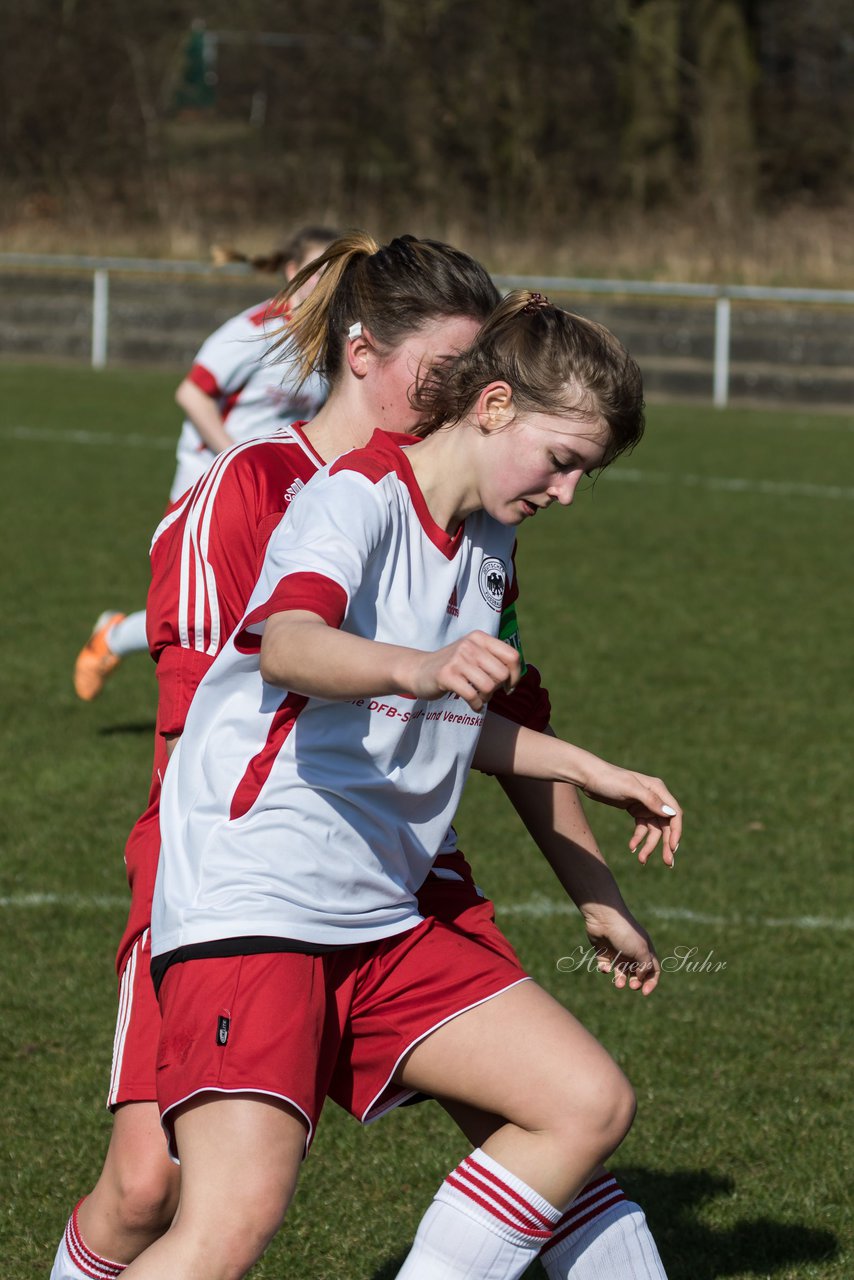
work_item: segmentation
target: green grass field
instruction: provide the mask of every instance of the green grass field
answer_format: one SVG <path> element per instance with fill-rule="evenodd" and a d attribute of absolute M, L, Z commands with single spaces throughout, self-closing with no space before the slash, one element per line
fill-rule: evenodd
<path fill-rule="evenodd" d="M 676 872 L 635 865 L 625 849 L 630 824 L 614 811 L 591 808 L 591 819 L 631 905 L 666 958 L 687 947 L 722 970 L 670 972 L 650 1000 L 614 990 L 606 977 L 556 968 L 584 940 L 577 918 L 492 781 L 473 779 L 460 822 L 464 846 L 529 969 L 607 1044 L 637 1088 L 639 1118 L 611 1165 L 647 1212 L 671 1280 L 849 1280 L 854 1273 L 854 1230 L 850 1205 L 851 1061 L 852 857 L 851 550 L 854 527 L 854 418 L 653 407 L 645 443 L 564 513 L 553 512 L 522 531 L 521 616 L 527 656 L 541 667 L 551 688 L 557 729 L 603 754 L 663 775 L 685 805 L 687 826 Z M 179 421 L 172 397 L 176 374 L 0 365 L 3 549 L 3 825 L 0 891 L 3 1098 L 0 1271 L 5 1280 L 45 1279 L 68 1213 L 99 1172 L 111 1122 L 102 1105 L 109 1070 L 115 1006 L 113 955 L 124 920 L 123 843 L 147 793 L 156 683 L 147 657 L 127 661 L 96 705 L 76 702 L 70 681 L 74 657 L 101 608 L 141 608 L 146 590 L 148 538 L 166 500 Z M 436 1187 L 467 1147 L 437 1107 L 428 1104 L 362 1130 L 330 1105 L 286 1225 L 253 1276 L 279 1280 L 390 1280 Z"/>

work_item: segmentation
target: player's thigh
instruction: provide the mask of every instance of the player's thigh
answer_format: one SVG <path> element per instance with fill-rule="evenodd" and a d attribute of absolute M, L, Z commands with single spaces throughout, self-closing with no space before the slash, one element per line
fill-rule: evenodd
<path fill-rule="evenodd" d="M 249 1094 L 221 1094 L 205 1092 L 178 1109 L 173 1120 L 176 1144 L 181 1156 L 181 1200 L 178 1217 L 182 1231 L 190 1231 L 201 1237 L 213 1230 L 224 1240 L 246 1238 L 249 1253 L 261 1248 L 278 1228 L 294 1191 L 306 1146 L 307 1126 L 304 1116 L 285 1102 Z"/>
<path fill-rule="evenodd" d="M 401 1084 L 501 1116 L 524 1129 L 535 1130 L 561 1125 L 618 1123 L 633 1106 L 630 1086 L 605 1049 L 566 1009 L 532 981 L 525 981 L 462 1013 L 436 1029 L 410 1051 L 395 1077 Z"/>

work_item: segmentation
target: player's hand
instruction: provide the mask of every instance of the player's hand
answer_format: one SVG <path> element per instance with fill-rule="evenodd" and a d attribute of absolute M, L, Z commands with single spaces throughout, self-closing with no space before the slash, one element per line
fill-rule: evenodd
<path fill-rule="evenodd" d="M 420 655 L 413 672 L 412 691 L 416 697 L 433 700 L 445 693 L 454 693 L 464 700 L 473 711 L 481 711 L 495 691 L 500 688 L 510 692 L 519 681 L 521 672 L 520 655 L 514 647 L 480 631 L 473 631 L 460 640 L 437 651 Z"/>
<path fill-rule="evenodd" d="M 618 908 L 601 904 L 595 904 L 584 909 L 582 913 L 589 941 L 596 951 L 598 968 L 602 972 L 611 974 L 614 986 L 618 989 L 636 990 L 647 996 L 653 992 L 660 978 L 661 966 L 653 944 L 645 929 L 636 921 L 624 904 Z"/>
<path fill-rule="evenodd" d="M 675 864 L 675 854 L 682 835 L 682 809 L 661 779 L 621 768 L 592 756 L 593 764 L 581 787 L 584 794 L 597 801 L 626 810 L 635 819 L 635 829 L 629 843 L 630 850 L 637 855 L 640 863 L 644 864 L 661 841 L 663 862 L 672 868 Z"/>

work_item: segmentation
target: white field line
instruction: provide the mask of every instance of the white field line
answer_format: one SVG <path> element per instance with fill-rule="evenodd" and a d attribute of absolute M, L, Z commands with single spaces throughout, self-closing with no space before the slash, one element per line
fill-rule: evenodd
<path fill-rule="evenodd" d="M 121 907 L 128 908 L 130 901 L 129 895 L 118 895 L 100 894 L 90 895 L 46 892 L 13 894 L 0 898 L 0 907 L 14 910 L 21 909 L 61 906 L 77 909 L 111 909 Z"/>
<path fill-rule="evenodd" d="M 639 484 L 696 488 L 722 492 L 758 494 L 781 497 L 808 497 L 854 501 L 854 487 L 791 481 L 756 480 L 734 477 L 720 477 L 697 474 L 679 474 L 628 468 L 618 468 L 607 473 L 605 480 L 609 483 L 613 480 Z M 0 438 L 32 441 L 37 443 L 139 448 L 158 450 L 173 450 L 177 444 L 177 437 L 161 437 L 78 430 L 63 430 L 15 426 L 0 428 Z"/>
<path fill-rule="evenodd" d="M 52 428 L 39 428 L 23 426 L 0 427 L 0 438 L 55 444 L 68 444 L 96 446 L 113 446 L 160 450 L 177 448 L 178 433 L 170 437 L 159 437 L 128 433 L 101 432 L 76 429 L 63 430 Z"/>
<path fill-rule="evenodd" d="M 653 905 L 644 907 L 642 915 L 661 919 L 721 927 L 793 928 L 811 930 L 854 931 L 854 917 L 824 917 L 807 915 L 791 917 L 758 917 L 739 914 L 719 915 L 695 911 L 688 908 L 672 907 L 657 907 Z M 537 918 L 544 918 L 563 915 L 570 916 L 577 914 L 576 909 L 571 903 L 552 900 L 547 898 L 533 898 L 527 901 L 495 906 L 499 916 L 514 915 Z"/>
<path fill-rule="evenodd" d="M 807 930 L 854 931 L 854 917 L 823 917 L 819 916 L 769 917 L 744 916 L 739 914 L 721 915 L 699 912 L 687 908 L 647 906 L 642 914 L 654 918 L 721 927 L 793 928 Z M 127 908 L 130 898 L 125 895 L 90 895 L 55 893 L 24 893 L 0 897 L 0 908 L 15 910 L 57 906 L 83 910 Z M 577 910 L 571 903 L 542 897 L 535 897 L 525 901 L 495 906 L 499 916 L 518 916 L 531 918 L 572 917 L 577 915 Z"/>
<path fill-rule="evenodd" d="M 612 480 L 651 485 L 669 485 L 735 493 L 757 493 L 772 496 L 813 497 L 854 501 L 854 487 L 790 481 L 752 480 L 741 478 L 707 476 L 696 474 L 676 474 L 627 468 L 618 468 L 605 474 L 606 483 Z"/>

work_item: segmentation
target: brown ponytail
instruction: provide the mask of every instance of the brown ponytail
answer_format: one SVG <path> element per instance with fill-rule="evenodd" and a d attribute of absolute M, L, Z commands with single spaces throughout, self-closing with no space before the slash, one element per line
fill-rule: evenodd
<path fill-rule="evenodd" d="M 390 351 L 431 319 L 467 316 L 481 322 L 487 318 L 500 298 L 486 270 L 467 254 L 443 243 L 405 235 L 381 247 L 365 232 L 355 230 L 339 238 L 295 276 L 276 300 L 283 304 L 319 271 L 320 276 L 311 293 L 296 309 L 279 341 L 304 377 L 315 368 L 333 385 L 341 370 L 345 343 L 351 326 L 360 321 L 379 348 Z"/>

